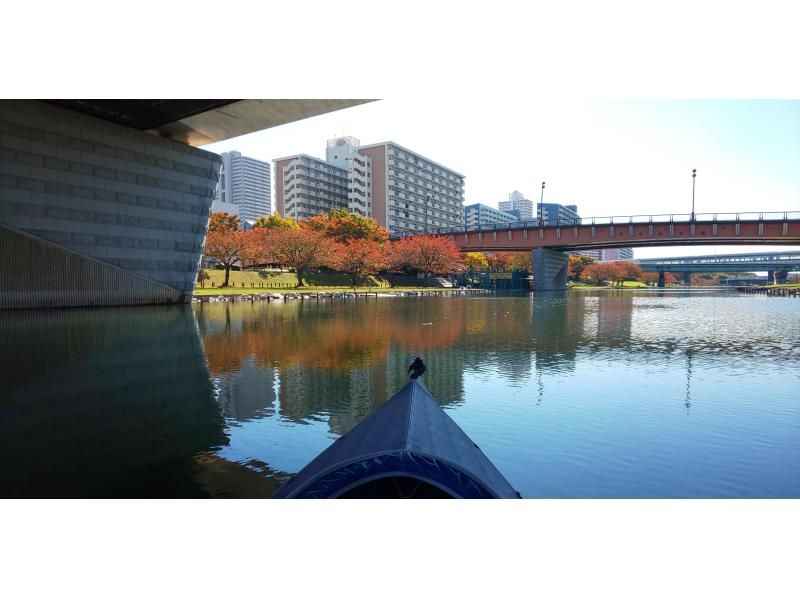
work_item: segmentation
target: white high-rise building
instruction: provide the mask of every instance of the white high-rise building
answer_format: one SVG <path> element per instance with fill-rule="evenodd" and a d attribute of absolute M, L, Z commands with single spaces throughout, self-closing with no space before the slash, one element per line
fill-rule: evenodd
<path fill-rule="evenodd" d="M 351 213 L 355 213 L 364 216 L 371 216 L 372 210 L 371 169 L 371 158 L 359 152 L 360 141 L 354 137 L 347 136 L 333 139 L 327 141 L 326 158 L 327 163 L 340 168 L 346 172 L 348 195 L 347 207 Z"/>
<path fill-rule="evenodd" d="M 506 201 L 499 201 L 499 209 L 506 212 L 517 211 L 519 219 L 523 221 L 528 220 L 532 220 L 534 217 L 533 202 L 525 197 L 521 192 L 516 190 L 509 194 L 509 199 Z"/>
<path fill-rule="evenodd" d="M 222 153 L 223 165 L 216 200 L 222 202 L 235 204 L 239 206 L 239 215 L 243 226 L 254 221 L 260 216 L 271 214 L 271 175 L 269 163 L 247 157 L 236 151 Z"/>
<path fill-rule="evenodd" d="M 517 218 L 513 215 L 481 203 L 477 203 L 464 207 L 464 224 L 467 229 L 486 226 L 501 225 L 508 225 L 514 222 L 517 222 Z"/>

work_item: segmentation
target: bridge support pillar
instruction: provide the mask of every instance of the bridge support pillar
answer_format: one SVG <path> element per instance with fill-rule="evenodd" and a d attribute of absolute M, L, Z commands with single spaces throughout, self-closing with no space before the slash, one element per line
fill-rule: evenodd
<path fill-rule="evenodd" d="M 684 284 L 687 286 L 691 286 L 692 274 L 691 272 L 685 272 L 684 275 Z"/>
<path fill-rule="evenodd" d="M 787 271 L 776 271 L 775 274 L 775 283 L 778 284 L 785 284 L 788 280 L 789 272 Z"/>
<path fill-rule="evenodd" d="M 769 271 L 768 270 L 767 275 L 768 284 L 776 284 L 775 275 L 775 271 Z"/>
<path fill-rule="evenodd" d="M 658 288 L 665 288 L 665 272 L 663 271 L 659 271 L 658 284 Z"/>
<path fill-rule="evenodd" d="M 532 264 L 534 283 L 534 291 L 541 291 L 564 290 L 567 286 L 568 254 L 566 253 L 549 249 L 537 248 L 532 251 Z"/>

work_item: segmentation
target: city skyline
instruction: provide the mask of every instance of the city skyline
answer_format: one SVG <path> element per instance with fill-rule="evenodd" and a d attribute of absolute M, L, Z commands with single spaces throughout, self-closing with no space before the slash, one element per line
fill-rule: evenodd
<path fill-rule="evenodd" d="M 697 168 L 696 213 L 800 210 L 800 105 L 800 101 L 688 100 L 653 101 L 637 100 L 570 101 L 498 99 L 493 118 L 466 118 L 473 108 L 468 101 L 454 102 L 448 98 L 386 99 L 203 147 L 217 153 L 234 149 L 261 160 L 308 152 L 321 158 L 319 140 L 346 135 L 357 135 L 365 146 L 385 139 L 413 149 L 466 175 L 464 205 L 475 203 L 497 205 L 516 189 L 534 201 L 540 200 L 541 182 L 546 180 L 545 203 L 578 204 L 582 217 L 647 214 L 690 213 L 692 205 L 692 168 Z M 690 255 L 691 248 L 642 248 L 636 255 Z M 715 251 L 726 253 L 751 250 L 747 247 L 718 247 Z"/>

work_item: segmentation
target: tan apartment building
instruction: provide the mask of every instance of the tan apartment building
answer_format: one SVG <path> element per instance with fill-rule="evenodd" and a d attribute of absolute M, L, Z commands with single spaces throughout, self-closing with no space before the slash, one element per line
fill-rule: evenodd
<path fill-rule="evenodd" d="M 305 155 L 291 156 L 274 160 L 275 170 L 276 209 L 281 215 L 294 217 L 299 220 L 340 207 L 362 215 L 373 217 L 393 235 L 421 234 L 443 228 L 463 227 L 464 176 L 392 141 L 360 147 L 359 140 L 350 136 L 328 140 L 325 161 Z"/>

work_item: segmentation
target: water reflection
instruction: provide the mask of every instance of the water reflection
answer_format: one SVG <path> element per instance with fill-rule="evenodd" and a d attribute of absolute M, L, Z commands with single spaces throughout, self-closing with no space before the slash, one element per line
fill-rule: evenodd
<path fill-rule="evenodd" d="M 201 304 L 190 307 L 0 313 L 0 355 L 5 383 L 0 396 L 0 450 L 12 458 L 2 466 L 1 496 L 174 496 L 265 497 L 339 436 L 349 431 L 404 384 L 411 357 L 423 354 L 429 369 L 424 378 L 433 395 L 525 496 L 784 496 L 800 490 L 800 407 L 792 389 L 800 382 L 795 366 L 800 358 L 800 303 L 723 294 L 710 295 L 607 291 L 588 293 L 270 303 Z"/>
<path fill-rule="evenodd" d="M 194 483 L 195 455 L 214 450 L 227 442 L 221 416 L 213 394 L 192 311 L 188 308 L 134 308 L 130 309 L 11 312 L 0 313 L 0 360 L 4 371 L 0 423 L 0 449 L 5 456 L 0 485 L 0 495 L 25 497 L 204 496 Z"/>

